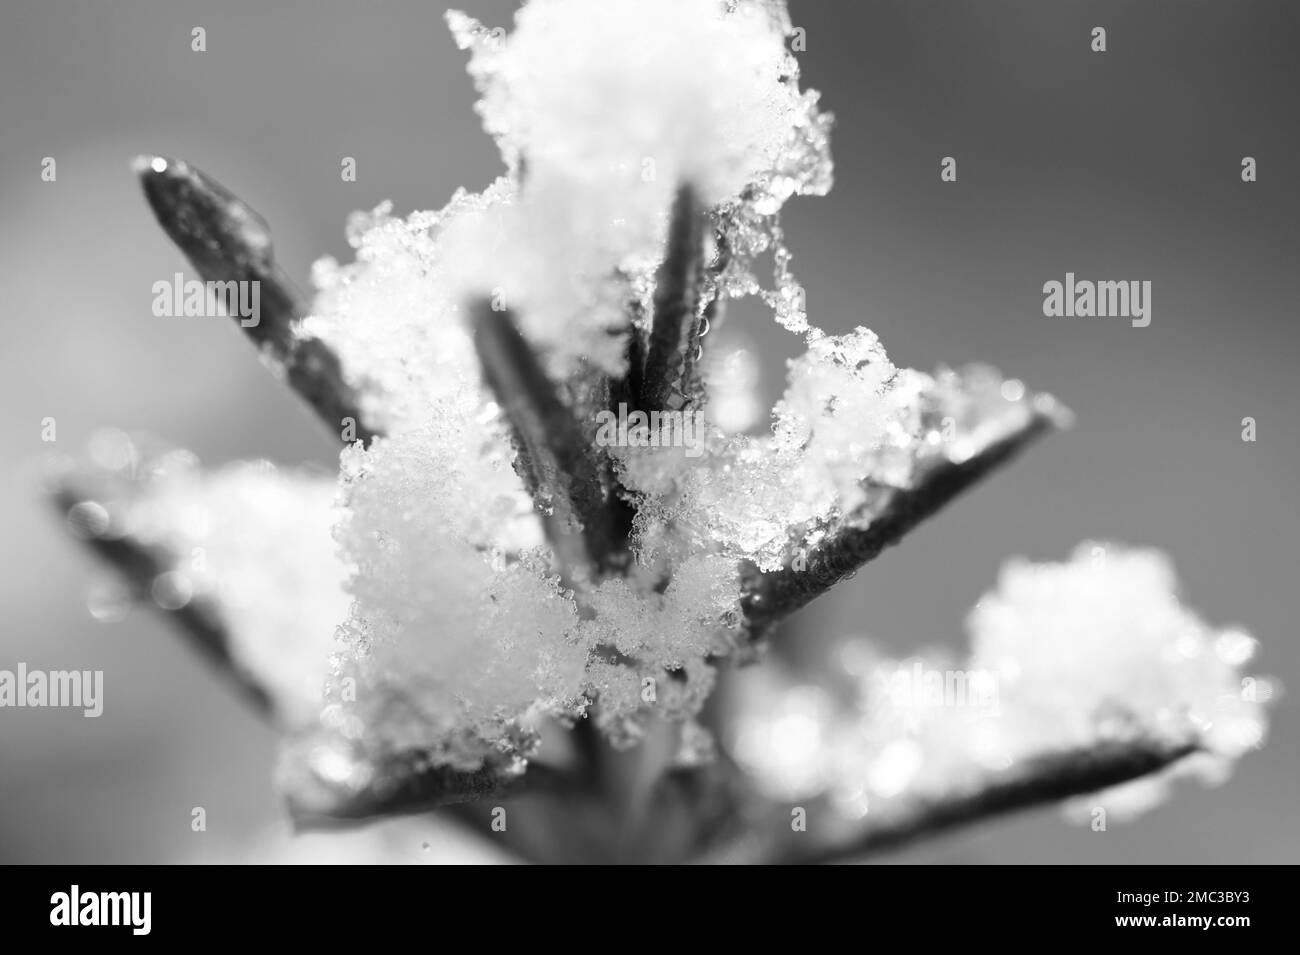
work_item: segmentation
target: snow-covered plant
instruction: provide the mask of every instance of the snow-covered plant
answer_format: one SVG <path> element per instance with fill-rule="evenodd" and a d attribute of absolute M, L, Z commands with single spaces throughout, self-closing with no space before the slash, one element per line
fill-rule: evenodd
<path fill-rule="evenodd" d="M 970 615 L 971 659 L 887 661 L 858 639 L 836 648 L 832 683 L 755 661 L 775 624 L 855 571 L 989 470 L 1071 417 L 1058 402 L 984 366 L 928 373 L 896 367 L 868 328 L 831 336 L 809 321 L 779 220 L 785 201 L 831 189 L 830 118 L 800 83 L 784 0 L 530 0 L 508 35 L 454 11 L 447 22 L 469 59 L 484 126 L 500 146 L 506 172 L 478 193 L 458 190 L 442 210 L 395 217 L 388 203 L 348 223 L 354 263 L 317 262 L 314 299 L 300 297 L 275 263 L 265 223 L 211 179 L 186 163 L 148 156 L 137 167 L 158 219 L 207 281 L 259 281 L 262 320 L 245 328 L 269 365 L 343 437 L 337 481 L 248 462 L 205 473 L 186 452 L 151 449 L 119 433 L 100 437 L 89 462 L 61 470 L 54 489 L 74 528 L 219 659 L 286 733 L 278 785 L 301 826 L 535 792 L 530 824 L 491 834 L 527 858 L 839 859 L 991 813 L 1108 790 L 1082 804 L 1139 809 L 1184 772 L 1217 778 L 1263 738 L 1267 682 L 1242 676 L 1255 642 L 1241 631 L 1211 629 L 1177 601 L 1171 568 L 1161 554 L 1088 543 L 1063 565 L 1012 564 Z M 735 364 L 708 353 L 727 301 L 757 297 L 803 346 L 764 435 L 735 430 L 710 404 L 710 391 L 743 392 Z M 792 807 L 819 818 L 817 826 L 791 826 Z M 953 673 L 969 698 L 953 706 Z"/>

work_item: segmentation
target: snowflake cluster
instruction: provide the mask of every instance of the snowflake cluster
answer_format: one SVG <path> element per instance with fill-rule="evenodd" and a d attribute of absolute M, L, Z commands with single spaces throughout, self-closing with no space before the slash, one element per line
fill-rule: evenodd
<path fill-rule="evenodd" d="M 343 454 L 340 544 L 350 567 L 351 611 L 344 626 L 325 720 L 346 734 L 384 737 L 391 748 L 422 748 L 448 764 L 465 766 L 542 715 L 575 716 L 594 698 L 602 725 L 618 738 L 635 739 L 637 714 L 652 702 L 659 712 L 688 715 L 700 707 L 714 678 L 705 658 L 728 650 L 727 630 L 737 622 L 737 550 L 720 530 L 708 541 L 690 540 L 674 530 L 677 487 L 629 487 L 648 513 L 631 543 L 641 558 L 626 573 L 576 595 L 559 588 L 550 568 L 532 502 L 513 468 L 508 430 L 482 380 L 467 303 L 477 297 L 517 314 L 525 335 L 558 379 L 593 371 L 625 375 L 629 314 L 648 312 L 673 196 L 684 183 L 695 190 L 733 251 L 709 279 L 714 298 L 760 291 L 748 270 L 759 255 L 780 248 L 775 216 L 786 197 L 829 188 L 828 117 L 816 111 L 816 94 L 798 90 L 798 66 L 784 44 L 791 27 L 782 4 L 765 2 L 536 0 L 522 8 L 509 35 L 454 12 L 447 17 L 458 44 L 469 51 L 485 127 L 499 143 L 508 173 L 479 195 L 459 191 L 444 209 L 396 219 L 387 205 L 353 218 L 348 236 L 358 255 L 350 266 L 323 259 L 315 268 L 316 302 L 301 331 L 330 345 L 365 402 L 366 422 L 386 435 Z M 682 456 L 667 451 L 642 467 L 681 473 Z M 725 470 L 734 452 L 718 450 L 707 466 Z"/>
<path fill-rule="evenodd" d="M 982 597 L 969 616 L 971 655 L 961 664 L 939 654 L 900 661 L 885 659 L 865 637 L 843 641 L 835 655 L 845 692 L 783 679 L 776 667 L 747 673 L 730 731 L 732 748 L 757 782 L 777 799 L 825 796 L 846 818 L 888 818 L 892 812 L 950 798 L 953 793 L 983 791 L 1046 759 L 1085 761 L 1110 743 L 1192 755 L 1167 769 L 1085 799 L 1125 816 L 1159 803 L 1173 778 L 1192 774 L 1208 782 L 1222 782 L 1239 756 L 1262 744 L 1265 732 L 1264 704 L 1273 692 L 1268 681 L 1242 671 L 1256 650 L 1256 641 L 1237 628 L 1210 628 L 1178 600 L 1173 572 L 1163 554 L 1085 542 L 1069 562 L 1055 564 L 1007 563 L 997 590 Z"/>

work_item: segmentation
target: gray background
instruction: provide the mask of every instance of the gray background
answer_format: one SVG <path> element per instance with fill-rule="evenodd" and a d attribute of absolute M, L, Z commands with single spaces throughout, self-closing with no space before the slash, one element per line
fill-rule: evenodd
<path fill-rule="evenodd" d="M 1296 293 L 1298 5 L 1285 2 L 793 2 L 794 21 L 807 29 L 804 76 L 836 114 L 837 185 L 830 198 L 792 201 L 786 223 L 814 323 L 838 332 L 862 322 L 877 330 L 896 362 L 921 367 L 983 359 L 1063 398 L 1080 422 L 964 498 L 795 623 L 804 634 L 868 631 L 897 648 L 961 643 L 963 616 L 1012 553 L 1057 560 L 1088 536 L 1157 545 L 1173 555 L 1190 602 L 1215 623 L 1241 622 L 1264 642 L 1259 667 L 1297 688 L 1297 476 Z M 270 778 L 275 741 L 155 618 L 137 611 L 118 625 L 95 624 L 83 603 L 97 569 L 29 490 L 43 416 L 58 418 L 58 450 L 74 452 L 97 425 L 154 431 L 214 462 L 252 456 L 330 464 L 332 441 L 260 367 L 232 323 L 162 321 L 150 315 L 151 283 L 185 266 L 149 215 L 126 161 L 143 150 L 189 158 L 234 189 L 271 221 L 284 265 L 302 281 L 317 254 L 345 255 L 344 216 L 392 197 L 399 212 L 440 206 L 455 186 L 483 187 L 500 169 L 492 142 L 479 131 L 463 61 L 440 21 L 440 5 L 426 2 L 6 2 L 0 15 L 0 310 L 4 496 L 0 500 L 0 666 L 104 668 L 107 712 L 96 721 L 72 711 L 0 711 L 0 861 L 109 862 L 264 857 L 284 844 Z M 891 858 L 910 862 L 1296 862 L 1297 707 L 1285 698 L 1274 710 L 1272 741 L 1219 790 L 1185 785 L 1163 810 L 1098 835 L 1043 811 L 963 833 Z M 1083 277 L 1153 281 L 1153 324 L 1140 330 L 1118 320 L 1046 320 L 1040 286 L 1070 270 Z M 749 309 L 732 316 L 762 347 L 770 398 L 798 341 Z M 384 830 L 391 857 L 432 862 L 455 855 L 440 844 L 421 854 L 400 825 Z M 509 25 L 509 2 L 466 2 L 491 25 Z M 355 851 L 356 839 L 296 846 L 316 859 Z M 957 156 L 959 182 L 939 183 L 939 160 Z M 1240 182 L 1241 156 L 1258 157 L 1259 183 Z M 1092 26 L 1108 28 L 1109 52 L 1089 52 Z M 358 158 L 359 182 L 340 182 L 341 156 Z M 190 806 L 207 808 L 208 832 L 190 832 Z M 40 182 L 41 156 L 57 157 L 58 182 Z M 208 52 L 190 52 L 190 28 L 207 28 Z M 1240 420 L 1258 419 L 1258 443 L 1240 441 Z"/>

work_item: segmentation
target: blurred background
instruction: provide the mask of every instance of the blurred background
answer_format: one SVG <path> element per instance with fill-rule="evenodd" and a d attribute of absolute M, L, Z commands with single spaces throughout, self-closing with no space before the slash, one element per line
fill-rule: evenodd
<path fill-rule="evenodd" d="M 893 649 L 963 645 L 963 619 L 1009 555 L 1061 560 L 1086 537 L 1161 547 L 1175 559 L 1187 600 L 1214 624 L 1240 623 L 1263 642 L 1256 666 L 1294 690 L 1273 709 L 1272 740 L 1219 789 L 1185 784 L 1162 810 L 1104 833 L 1067 825 L 1051 810 L 1014 817 L 883 858 L 895 862 L 1294 862 L 1300 859 L 1297 617 L 1300 538 L 1296 291 L 1300 77 L 1300 7 L 1292 2 L 820 2 L 792 0 L 793 21 L 806 30 L 803 77 L 835 114 L 836 186 L 831 196 L 787 204 L 786 229 L 813 322 L 838 333 L 863 323 L 878 332 L 895 363 L 923 368 L 983 360 L 1061 398 L 1079 415 L 1076 429 L 1034 448 L 794 620 L 784 635 L 868 633 Z M 99 720 L 72 710 L 0 710 L 0 861 L 86 863 L 385 857 L 418 862 L 463 858 L 463 846 L 393 822 L 359 835 L 290 842 L 271 785 L 275 738 L 158 618 L 140 610 L 111 625 L 90 617 L 85 594 L 104 573 L 32 489 L 33 464 L 51 450 L 74 453 L 104 424 L 156 433 L 214 463 L 250 457 L 330 466 L 335 442 L 257 362 L 233 321 L 155 319 L 151 284 L 188 267 L 155 224 L 127 163 L 141 151 L 187 158 L 231 188 L 271 222 L 283 266 L 303 284 L 317 255 L 347 256 L 345 215 L 391 198 L 398 213 L 441 206 L 456 186 L 484 187 L 501 166 L 472 109 L 473 90 L 435 2 L 9 0 L 0 12 L 0 281 L 4 299 L 0 394 L 5 494 L 0 499 L 0 667 L 103 669 L 106 704 Z M 1042 284 L 1070 271 L 1082 278 L 1151 280 L 1153 322 L 1044 318 Z M 737 308 L 726 327 L 761 353 L 765 398 L 775 400 L 798 341 L 754 308 Z M 463 2 L 490 26 L 509 26 L 513 2 Z M 1241 157 L 1258 159 L 1258 183 L 1241 182 Z M 957 158 L 958 182 L 940 182 L 942 157 Z M 1090 52 L 1092 27 L 1107 28 L 1107 53 Z M 357 158 L 357 182 L 340 181 L 341 157 Z M 191 832 L 191 807 L 206 808 L 207 832 Z M 43 418 L 57 419 L 57 445 L 41 442 Z M 190 51 L 193 27 L 206 28 L 207 52 Z M 1258 442 L 1240 440 L 1245 416 L 1257 419 Z M 41 181 L 44 156 L 57 159 L 57 181 Z"/>

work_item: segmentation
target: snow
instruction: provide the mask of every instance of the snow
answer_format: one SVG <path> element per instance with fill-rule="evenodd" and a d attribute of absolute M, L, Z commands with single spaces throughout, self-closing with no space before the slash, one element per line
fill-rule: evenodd
<path fill-rule="evenodd" d="M 1245 689 L 1253 684 L 1244 671 L 1256 642 L 1238 629 L 1215 630 L 1179 601 L 1172 568 L 1163 553 L 1086 542 L 1064 563 L 1034 564 L 1019 559 L 1004 565 L 997 590 L 980 599 L 969 616 L 970 657 L 959 665 L 939 654 L 896 662 L 882 657 L 865 637 L 844 641 L 829 661 L 850 689 L 837 697 L 777 669 L 743 676 L 736 717 L 728 735 L 732 751 L 770 797 L 787 800 L 824 796 L 847 818 L 859 818 L 862 805 L 885 820 L 903 808 L 976 792 L 1048 757 L 1091 752 L 1114 743 L 1171 752 L 1190 745 L 1196 755 L 1156 773 L 1073 802 L 1071 812 L 1086 819 L 1092 806 L 1105 806 L 1121 820 L 1163 802 L 1174 780 L 1189 776 L 1221 783 L 1238 757 L 1263 744 L 1266 723 L 1261 700 Z"/>
<path fill-rule="evenodd" d="M 369 757 L 414 750 L 432 763 L 470 770 L 503 753 L 520 759 L 534 752 L 540 720 L 593 714 L 616 743 L 635 743 L 651 715 L 683 720 L 691 753 L 707 752 L 708 736 L 694 723 L 738 634 L 738 562 L 772 571 L 841 528 L 870 528 L 892 492 L 917 488 L 937 466 L 960 464 L 1042 416 L 1064 424 L 1068 411 L 986 366 L 928 373 L 896 366 L 869 328 L 831 336 L 813 324 L 779 220 L 786 200 L 831 189 L 830 117 L 800 85 L 784 3 L 772 0 L 530 0 L 508 34 L 453 11 L 447 18 L 480 96 L 477 108 L 507 170 L 479 193 L 459 189 L 442 209 L 395 217 L 390 203 L 353 216 L 346 231 L 356 261 L 316 263 L 314 304 L 297 333 L 330 346 L 379 438 L 343 449 L 338 483 L 240 464 L 206 477 L 178 458 L 120 509 L 86 503 L 72 519 L 85 534 L 125 533 L 204 560 L 176 566 L 154 591 L 160 603 L 211 597 L 227 616 L 235 659 L 287 701 L 297 723 L 318 714 L 326 735 L 315 768 L 322 778 L 365 776 Z M 877 801 L 947 791 L 1049 752 L 1127 737 L 1196 743 L 1219 769 L 1262 740 L 1260 703 L 1245 699 L 1238 682 L 1256 644 L 1240 630 L 1212 631 L 1177 601 L 1169 563 L 1158 553 L 1088 545 L 1064 565 L 1011 564 L 970 616 L 971 669 L 996 673 L 997 712 L 956 710 L 880 687 L 883 662 L 862 646 L 844 656 L 858 694 L 848 702 L 770 670 L 747 680 L 754 694 L 732 741 L 737 757 L 773 795 L 824 791 L 854 819 Z M 591 409 L 607 378 L 626 375 L 628 334 L 644 334 L 674 196 L 686 185 L 704 202 L 706 263 L 699 309 L 754 295 L 803 343 L 765 433 L 747 434 L 756 419 L 754 360 L 743 348 L 706 359 L 713 395 L 686 410 L 708 417 L 702 456 L 657 446 L 607 449 L 636 513 L 627 571 L 565 590 L 551 563 L 537 508 L 517 473 L 509 426 L 484 380 L 474 347 L 472 302 L 508 310 L 596 444 Z"/>
<path fill-rule="evenodd" d="M 142 453 L 119 431 L 116 446 L 130 451 L 97 476 L 105 491 L 96 504 L 109 519 L 99 530 L 104 537 L 125 538 L 165 556 L 167 564 L 151 584 L 152 599 L 166 609 L 177 610 L 198 599 L 217 609 L 234 666 L 268 692 L 279 717 L 294 726 L 314 722 L 319 710 L 337 623 L 347 613 L 348 601 L 342 585 L 347 571 L 330 538 L 339 513 L 334 505 L 335 483 L 329 478 L 279 469 L 267 461 L 237 463 L 209 472 L 201 471 L 196 458 L 181 450 L 155 455 Z"/>

